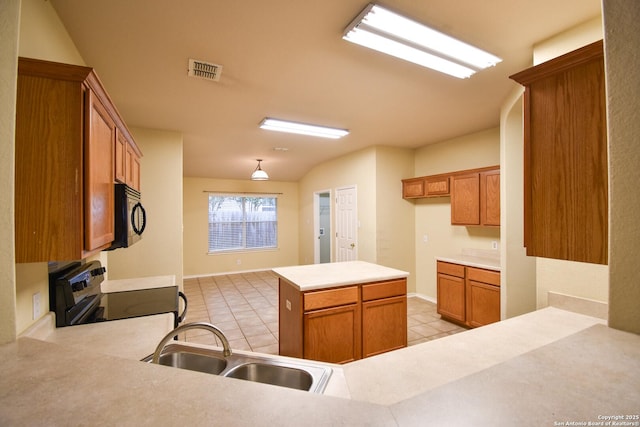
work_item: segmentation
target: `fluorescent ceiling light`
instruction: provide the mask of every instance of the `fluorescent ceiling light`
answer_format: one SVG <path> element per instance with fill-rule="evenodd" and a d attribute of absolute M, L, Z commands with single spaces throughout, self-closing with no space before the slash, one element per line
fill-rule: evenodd
<path fill-rule="evenodd" d="M 268 130 L 279 131 L 283 132 L 300 134 L 327 138 L 336 139 L 340 138 L 348 134 L 349 130 L 326 127 L 308 124 L 293 122 L 270 118 L 265 118 L 260 124 L 260 128 Z"/>
<path fill-rule="evenodd" d="M 491 54 L 432 29 L 424 25 L 383 8 L 374 4 L 369 4 L 363 11 L 349 26 L 345 31 L 343 38 L 348 41 L 442 72 L 446 73 L 459 78 L 467 78 L 481 69 L 496 65 L 501 59 Z"/>

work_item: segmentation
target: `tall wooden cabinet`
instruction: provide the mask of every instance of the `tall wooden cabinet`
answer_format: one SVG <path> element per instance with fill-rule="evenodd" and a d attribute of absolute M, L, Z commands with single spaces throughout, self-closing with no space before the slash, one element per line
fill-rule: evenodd
<path fill-rule="evenodd" d="M 117 131 L 129 132 L 92 68 L 21 58 L 18 65 L 18 83 L 16 108 L 15 235 L 16 259 L 17 263 L 71 260 L 81 259 L 108 247 L 114 239 L 114 202 L 115 144 Z"/>
<path fill-rule="evenodd" d="M 511 76 L 512 79 L 524 85 L 524 152 L 524 242 L 528 255 L 592 263 L 607 264 L 608 246 L 608 190 L 606 104 L 603 43 L 599 41 Z"/>

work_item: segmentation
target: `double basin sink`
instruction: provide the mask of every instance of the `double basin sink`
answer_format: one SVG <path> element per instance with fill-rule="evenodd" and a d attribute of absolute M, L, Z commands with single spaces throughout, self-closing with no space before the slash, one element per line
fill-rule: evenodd
<path fill-rule="evenodd" d="M 225 357 L 223 352 L 211 349 L 184 345 L 177 343 L 165 345 L 160 355 L 158 364 L 227 377 L 280 386 L 322 394 L 332 373 L 332 368 L 310 362 L 299 362 L 277 357 L 273 358 L 234 353 Z M 142 360 L 146 362 L 152 362 L 153 354 Z"/>

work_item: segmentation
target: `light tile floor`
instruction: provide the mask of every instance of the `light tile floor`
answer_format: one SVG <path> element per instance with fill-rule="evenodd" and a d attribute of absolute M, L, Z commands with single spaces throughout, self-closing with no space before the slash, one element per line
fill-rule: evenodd
<path fill-rule="evenodd" d="M 221 329 L 228 339 L 232 349 L 243 350 L 272 354 L 278 354 L 278 278 L 272 271 L 254 272 L 184 279 L 184 291 L 188 299 L 188 308 L 185 322 L 203 321 L 212 323 Z M 417 297 L 410 297 L 407 304 L 408 326 L 408 344 L 413 345 L 464 331 L 465 329 L 449 322 L 442 320 L 437 313 L 435 304 Z M 204 330 L 190 330 L 181 338 L 187 341 L 205 344 L 219 345 L 215 336 Z"/>

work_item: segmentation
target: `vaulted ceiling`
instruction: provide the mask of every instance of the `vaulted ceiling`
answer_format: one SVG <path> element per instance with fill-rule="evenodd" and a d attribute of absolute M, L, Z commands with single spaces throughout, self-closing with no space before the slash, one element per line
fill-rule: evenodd
<path fill-rule="evenodd" d="M 169 0 L 51 0 L 87 65 L 95 68 L 129 126 L 178 131 L 184 135 L 184 176 L 247 179 L 260 157 L 272 180 L 296 181 L 317 164 L 372 145 L 383 145 L 414 148 L 497 126 L 502 102 L 517 85 L 507 77 L 531 65 L 532 45 L 600 14 L 600 0 L 385 0 L 381 4 L 503 58 L 500 64 L 462 80 L 411 64 L 344 41 L 341 36 L 347 26 L 369 2 L 365 0 L 336 0 L 314 1 L 290 0 L 192 0 L 185 2 Z M 267 116 L 350 129 L 348 137 L 330 140 L 259 130 L 258 123 Z M 224 66 L 218 83 L 187 76 L 188 59 L 193 58 Z"/>

